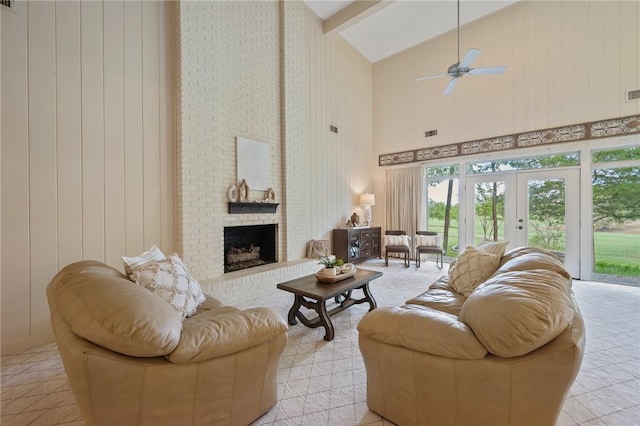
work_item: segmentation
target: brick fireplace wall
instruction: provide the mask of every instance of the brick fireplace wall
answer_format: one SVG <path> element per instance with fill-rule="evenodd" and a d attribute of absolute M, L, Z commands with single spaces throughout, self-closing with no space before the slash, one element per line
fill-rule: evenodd
<path fill-rule="evenodd" d="M 202 279 L 216 278 L 224 273 L 223 232 L 225 226 L 278 223 L 278 259 L 282 261 L 304 258 L 305 243 L 309 238 L 304 226 L 308 213 L 308 178 L 305 174 L 308 169 L 309 145 L 305 137 L 304 58 L 304 12 L 302 2 L 277 1 L 229 2 L 183 2 L 176 2 L 177 88 L 177 217 L 178 248 L 195 277 Z M 276 214 L 227 214 L 227 189 L 236 183 L 236 136 L 268 143 L 270 148 L 270 175 L 277 202 L 281 203 Z M 250 201 L 264 198 L 264 191 L 250 191 Z"/>

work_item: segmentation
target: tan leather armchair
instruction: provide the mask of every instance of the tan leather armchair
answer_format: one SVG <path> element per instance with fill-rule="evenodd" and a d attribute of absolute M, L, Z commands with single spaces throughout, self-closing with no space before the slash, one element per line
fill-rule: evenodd
<path fill-rule="evenodd" d="M 571 289 L 571 278 L 559 262 L 544 252 L 529 248 L 515 249 L 503 256 L 498 270 L 467 297 L 454 291 L 445 276 L 432 285 L 428 291 L 410 300 L 402 307 L 379 308 L 367 314 L 358 325 L 360 346 L 367 373 L 367 403 L 370 409 L 398 425 L 433 425 L 518 426 L 555 425 L 565 398 L 578 373 L 582 360 L 585 342 L 584 323 Z"/>
<path fill-rule="evenodd" d="M 118 271 L 100 262 L 82 261 L 66 266 L 52 279 L 47 288 L 52 323 L 62 360 L 72 389 L 88 425 L 248 425 L 276 404 L 278 362 L 287 341 L 287 323 L 275 311 L 265 308 L 242 310 L 226 306 L 209 296 L 194 315 L 183 320 L 176 310 L 158 296 L 130 281 Z"/>

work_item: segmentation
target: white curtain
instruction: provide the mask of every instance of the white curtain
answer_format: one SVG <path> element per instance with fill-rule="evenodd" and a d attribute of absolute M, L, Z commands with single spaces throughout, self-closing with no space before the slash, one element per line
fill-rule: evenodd
<path fill-rule="evenodd" d="M 410 237 L 413 245 L 416 231 L 424 229 L 425 220 L 425 185 L 424 168 L 420 166 L 405 168 L 387 169 L 386 174 L 386 230 L 404 230 Z"/>

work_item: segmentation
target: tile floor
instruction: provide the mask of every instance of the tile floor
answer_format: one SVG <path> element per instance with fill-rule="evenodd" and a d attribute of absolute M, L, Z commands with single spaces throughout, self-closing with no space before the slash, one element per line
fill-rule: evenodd
<path fill-rule="evenodd" d="M 613 426 L 640 425 L 640 287 L 576 281 L 574 291 L 586 321 L 587 337 L 586 353 L 580 373 L 569 394 L 558 422 L 558 426 L 587 425 L 609 425 Z M 290 328 L 289 342 L 281 359 L 279 378 L 279 402 L 253 425 L 392 425 L 366 408 L 366 375 L 358 347 L 356 325 L 367 311 L 368 304 L 354 306 L 333 317 L 337 335 L 332 342 L 324 342 L 324 329 L 308 329 L 299 324 Z M 54 343 L 19 353 L 1 357 L 1 425 L 37 426 L 52 425 L 85 425 L 69 386 Z M 373 259 L 359 265 L 382 271 L 383 277 L 371 283 L 371 290 L 379 306 L 396 306 L 425 290 L 441 273 L 432 262 L 425 262 L 420 269 L 403 267 L 400 261 L 392 262 L 387 269 L 379 259 Z M 272 306 L 285 317 L 292 301 L 292 294 L 275 289 L 272 294 L 253 301 L 246 306 Z"/>

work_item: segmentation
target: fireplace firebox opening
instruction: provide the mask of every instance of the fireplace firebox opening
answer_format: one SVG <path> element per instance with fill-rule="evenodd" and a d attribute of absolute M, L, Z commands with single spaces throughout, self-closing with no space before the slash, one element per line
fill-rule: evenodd
<path fill-rule="evenodd" d="M 271 263 L 277 262 L 277 224 L 271 224 L 267 225 L 259 225 L 224 227 L 224 273 L 232 272 Z"/>

